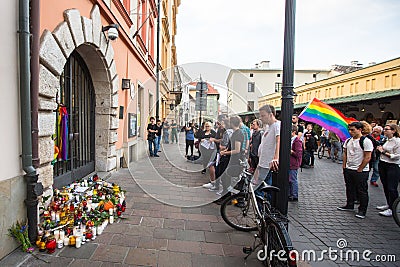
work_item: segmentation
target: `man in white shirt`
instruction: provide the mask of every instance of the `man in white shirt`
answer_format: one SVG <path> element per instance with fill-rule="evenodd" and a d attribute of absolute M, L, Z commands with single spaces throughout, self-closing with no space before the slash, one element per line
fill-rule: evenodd
<path fill-rule="evenodd" d="M 258 150 L 259 162 L 255 174 L 255 181 L 258 183 L 265 180 L 266 183 L 272 185 L 272 178 L 271 171 L 277 171 L 279 166 L 279 156 L 280 134 L 280 128 L 281 122 L 275 118 L 275 108 L 270 105 L 264 105 L 259 109 L 260 119 L 264 125 L 268 125 L 264 132 L 262 136 L 261 143 Z"/>
<path fill-rule="evenodd" d="M 344 211 L 354 211 L 354 203 L 356 196 L 360 199 L 360 205 L 355 216 L 362 219 L 365 218 L 369 200 L 368 191 L 369 163 L 373 146 L 372 141 L 364 137 L 362 139 L 362 132 L 363 126 L 361 122 L 351 122 L 348 127 L 350 134 L 352 137 L 346 140 L 344 144 L 343 161 L 343 173 L 345 182 L 347 202 L 345 206 L 339 207 L 336 209 Z M 363 141 L 363 145 L 359 144 Z"/>

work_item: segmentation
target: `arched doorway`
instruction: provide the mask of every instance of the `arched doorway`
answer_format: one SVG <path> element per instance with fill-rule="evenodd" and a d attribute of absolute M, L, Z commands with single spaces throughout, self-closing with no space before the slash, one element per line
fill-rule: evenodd
<path fill-rule="evenodd" d="M 54 139 L 55 145 L 59 150 L 58 156 L 54 164 L 54 183 L 60 186 L 68 184 L 91 173 L 95 170 L 95 97 L 92 79 L 86 63 L 77 51 L 73 51 L 68 58 L 63 71 L 60 77 L 60 88 L 57 94 L 58 109 L 57 110 L 57 128 Z"/>

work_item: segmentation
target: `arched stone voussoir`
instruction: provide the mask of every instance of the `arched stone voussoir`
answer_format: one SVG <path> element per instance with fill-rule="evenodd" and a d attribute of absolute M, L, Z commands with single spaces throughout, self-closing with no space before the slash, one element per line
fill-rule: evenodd
<path fill-rule="evenodd" d="M 114 50 L 110 41 L 108 44 L 108 46 L 105 57 L 106 62 L 108 67 L 111 65 L 112 61 L 114 58 Z"/>
<path fill-rule="evenodd" d="M 79 10 L 75 9 L 72 9 L 64 11 L 64 18 L 66 22 L 67 20 L 69 27 L 70 27 L 73 39 L 76 46 L 77 47 L 84 43 L 85 42 L 80 13 Z"/>
<path fill-rule="evenodd" d="M 116 74 L 112 81 L 112 90 L 111 88 L 112 94 L 113 94 L 117 93 L 119 89 L 119 76 L 117 75 Z"/>
<path fill-rule="evenodd" d="M 82 25 L 83 29 L 84 37 L 86 43 L 93 43 L 93 24 L 92 19 L 87 18 L 85 17 L 81 17 Z"/>
<path fill-rule="evenodd" d="M 53 32 L 53 34 L 63 53 L 66 58 L 68 58 L 75 48 L 75 44 L 73 40 L 72 35 L 69 28 L 68 23 L 64 21 L 64 22 L 60 23 Z"/>
<path fill-rule="evenodd" d="M 65 64 L 67 60 L 57 42 L 51 32 L 45 29 L 41 37 L 40 44 L 39 52 L 40 62 L 48 68 L 52 72 L 57 76 L 60 76 L 63 70 Z"/>
<path fill-rule="evenodd" d="M 93 44 L 98 47 L 100 47 L 100 37 L 102 33 L 102 28 L 100 11 L 98 5 L 94 5 L 94 6 L 90 14 L 91 14 L 91 18 L 93 23 Z"/>

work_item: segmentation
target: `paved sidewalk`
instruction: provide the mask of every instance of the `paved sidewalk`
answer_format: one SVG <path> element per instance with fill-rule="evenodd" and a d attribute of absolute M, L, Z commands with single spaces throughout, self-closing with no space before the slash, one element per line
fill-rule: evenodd
<path fill-rule="evenodd" d="M 245 262 L 241 247 L 253 244 L 253 233 L 243 233 L 232 229 L 224 223 L 219 213 L 219 206 L 210 202 L 217 198 L 215 194 L 200 187 L 208 181 L 207 175 L 201 174 L 202 165 L 194 164 L 184 159 L 184 144 L 168 144 L 161 147 L 160 158 L 145 158 L 131 165 L 129 169 L 123 169 L 113 174 L 109 180 L 117 182 L 127 193 L 127 208 L 124 219 L 107 226 L 102 235 L 78 249 L 66 247 L 51 255 L 38 252 L 35 257 L 17 250 L 0 261 L 0 266 L 231 266 L 262 266 L 254 254 Z M 300 253 L 304 250 L 315 249 L 317 259 L 322 250 L 330 248 L 340 250 L 337 246 L 338 239 L 344 238 L 348 245 L 342 249 L 343 258 L 338 257 L 335 263 L 326 256 L 324 261 L 302 261 L 299 266 L 400 266 L 400 229 L 391 218 L 380 217 L 374 209 L 376 205 L 384 204 L 383 188 L 370 187 L 370 206 L 366 218 L 362 220 L 354 217 L 355 213 L 337 211 L 336 207 L 343 204 L 345 200 L 344 184 L 340 166 L 325 159 L 317 160 L 315 169 L 306 169 L 299 173 L 299 203 L 289 203 L 290 234 L 295 247 Z M 361 253 L 367 249 L 372 251 L 371 258 L 378 254 L 396 255 L 397 263 L 360 262 L 344 260 L 344 255 L 348 249 L 356 249 Z"/>

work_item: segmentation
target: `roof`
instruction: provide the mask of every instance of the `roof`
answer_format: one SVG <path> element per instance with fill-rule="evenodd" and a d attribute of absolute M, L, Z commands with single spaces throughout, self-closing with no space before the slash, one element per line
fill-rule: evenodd
<path fill-rule="evenodd" d="M 329 104 L 338 104 L 356 102 L 371 100 L 377 101 L 375 100 L 389 97 L 400 96 L 400 88 L 396 89 L 389 90 L 376 92 L 375 92 L 367 94 L 363 94 L 350 96 L 336 98 L 326 99 L 321 99 L 324 103 Z M 294 109 L 303 108 L 309 103 L 307 102 L 307 103 L 294 104 Z M 280 110 L 282 108 L 280 107 L 276 107 L 276 110 Z"/>
<path fill-rule="evenodd" d="M 219 95 L 219 92 L 210 84 L 206 82 L 208 90 L 207 89 L 207 94 L 210 95 Z M 197 82 L 191 82 L 188 84 L 195 86 L 197 85 Z"/>

